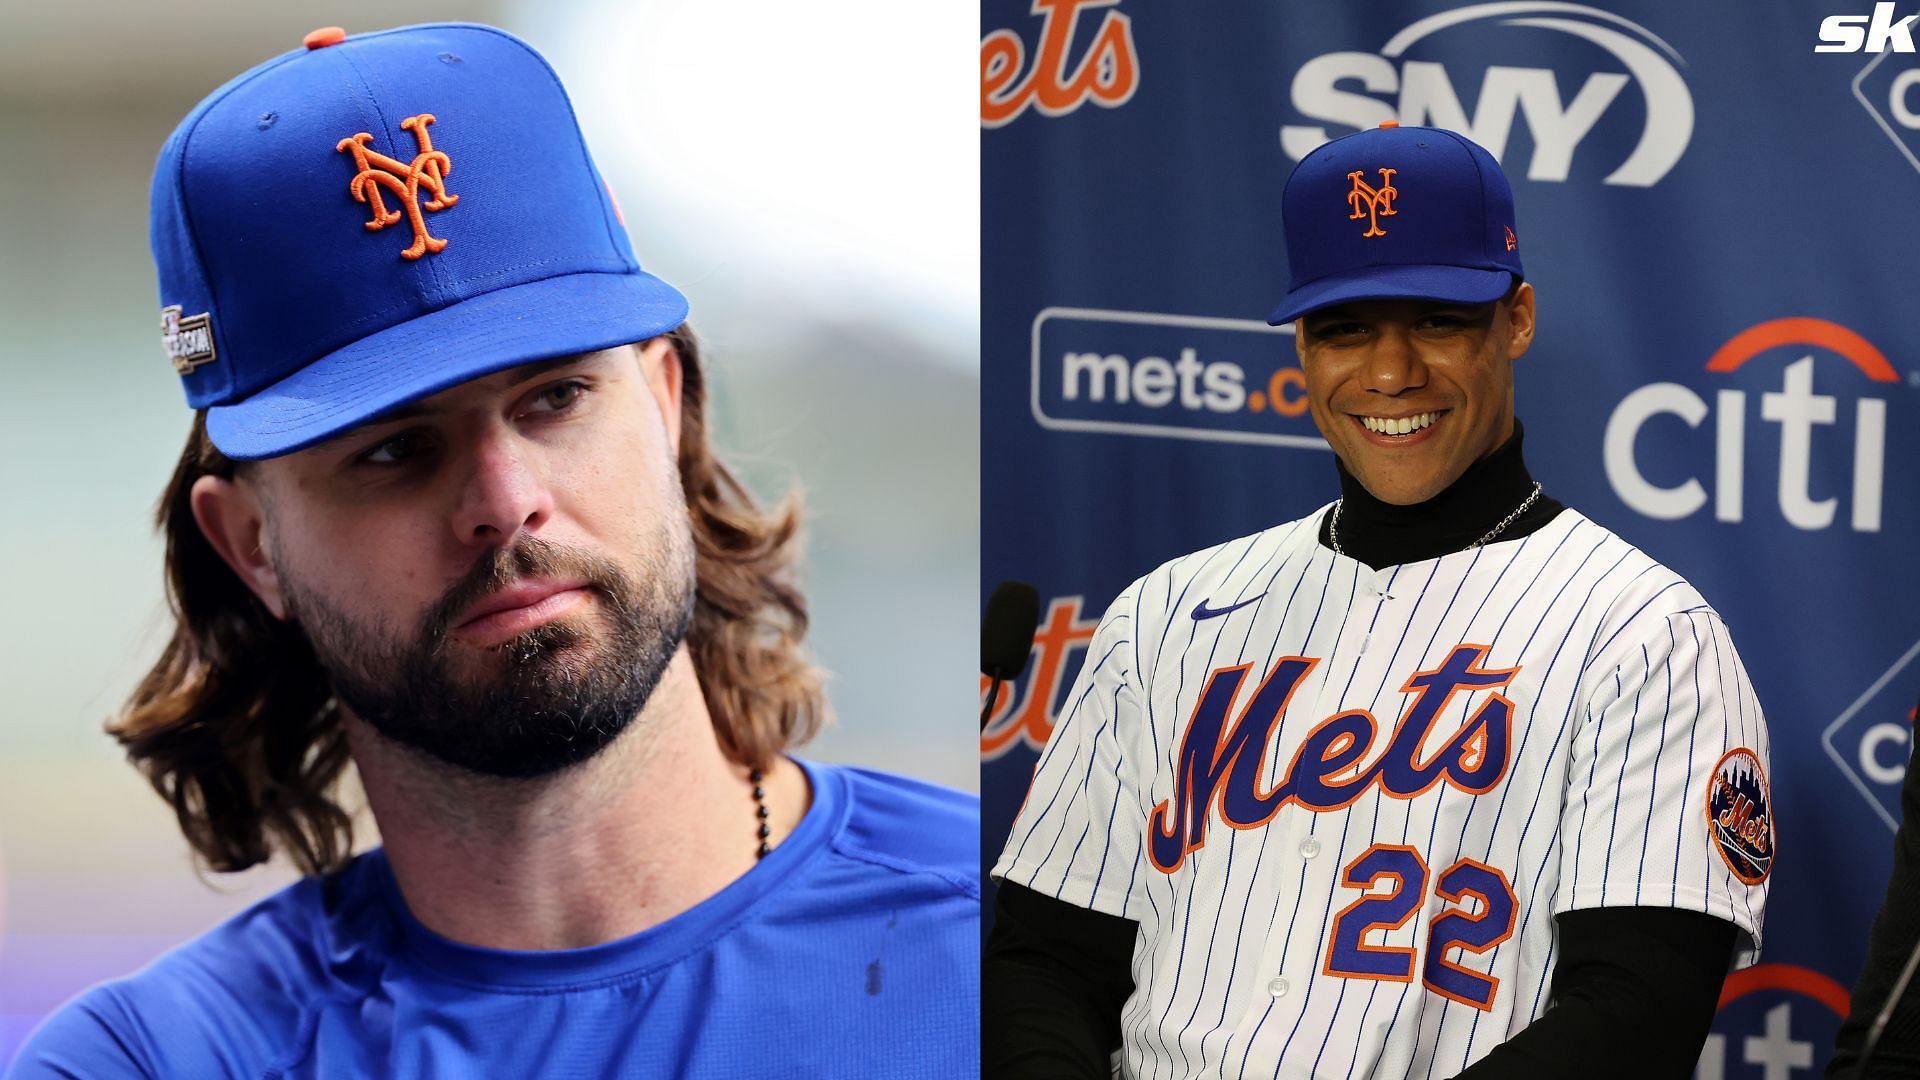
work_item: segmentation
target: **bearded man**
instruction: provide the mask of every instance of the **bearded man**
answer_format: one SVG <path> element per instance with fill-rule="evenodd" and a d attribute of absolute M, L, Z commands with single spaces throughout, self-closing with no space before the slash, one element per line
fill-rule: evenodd
<path fill-rule="evenodd" d="M 172 808 L 195 851 L 214 871 L 237 872 L 283 853 L 306 878 L 134 975 L 92 989 L 51 1017 L 18 1057 L 15 1077 L 572 1076 L 977 1076 L 978 817 L 975 798 L 910 780 L 789 758 L 825 717 L 820 675 L 800 651 L 807 606 L 791 578 L 798 507 L 762 512 L 708 445 L 703 365 L 680 292 L 640 268 L 551 68 L 524 43 L 489 27 L 440 24 L 351 37 L 332 27 L 222 87 L 189 115 L 160 153 L 151 221 L 167 349 L 197 415 L 159 510 L 176 631 L 112 730 Z M 356 855 L 337 784 L 353 766 L 385 846 Z"/>

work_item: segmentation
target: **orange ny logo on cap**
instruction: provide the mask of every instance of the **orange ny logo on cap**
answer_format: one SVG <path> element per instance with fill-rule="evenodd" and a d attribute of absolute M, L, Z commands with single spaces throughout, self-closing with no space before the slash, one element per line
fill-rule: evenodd
<path fill-rule="evenodd" d="M 1390 180 L 1397 170 L 1381 166 L 1378 170 L 1380 177 L 1380 186 L 1376 188 L 1369 185 L 1363 180 L 1364 170 L 1356 170 L 1347 174 L 1353 186 L 1345 198 L 1352 210 L 1348 220 L 1358 220 L 1365 216 L 1369 221 L 1369 228 L 1362 236 L 1368 238 L 1387 235 L 1379 226 L 1377 218 L 1396 215 L 1392 203 L 1399 193 Z"/>
<path fill-rule="evenodd" d="M 399 221 L 402 212 L 388 210 L 379 190 L 384 187 L 401 199 L 414 236 L 411 246 L 401 252 L 402 259 L 416 260 L 429 251 L 438 252 L 446 248 L 447 240 L 429 235 L 419 199 L 420 190 L 425 187 L 432 197 L 424 205 L 424 210 L 437 211 L 456 204 L 458 197 L 445 191 L 445 175 L 453 169 L 447 153 L 433 149 L 427 127 L 436 120 L 432 114 L 423 113 L 405 118 L 400 125 L 414 134 L 420 151 L 410 162 L 402 162 L 370 149 L 371 134 L 363 131 L 337 143 L 336 152 L 352 152 L 358 171 L 350 183 L 350 193 L 356 201 L 369 204 L 372 217 L 364 227 L 375 232 Z"/>

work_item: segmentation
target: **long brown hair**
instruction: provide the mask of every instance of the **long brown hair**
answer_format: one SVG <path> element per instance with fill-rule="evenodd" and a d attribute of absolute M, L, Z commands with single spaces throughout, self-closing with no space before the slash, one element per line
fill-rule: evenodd
<path fill-rule="evenodd" d="M 336 791 L 350 757 L 330 687 L 300 628 L 274 618 L 206 541 L 189 505 L 193 484 L 204 474 L 232 478 L 243 468 L 211 444 L 203 412 L 196 415 L 189 438 L 155 514 L 166 543 L 167 592 L 176 623 L 170 642 L 108 729 L 171 808 L 195 851 L 213 871 L 236 872 L 266 861 L 280 848 L 304 874 L 324 873 L 345 863 L 353 848 L 352 820 Z M 687 642 L 720 744 L 731 760 L 762 768 L 782 751 L 809 739 L 827 719 L 821 674 L 800 649 L 808 623 L 805 599 L 793 580 L 801 513 L 795 497 L 765 512 L 710 446 L 705 413 L 706 387 L 697 338 L 684 325 L 667 336 L 679 353 L 683 374 L 679 467 L 696 553 L 697 601 Z"/>

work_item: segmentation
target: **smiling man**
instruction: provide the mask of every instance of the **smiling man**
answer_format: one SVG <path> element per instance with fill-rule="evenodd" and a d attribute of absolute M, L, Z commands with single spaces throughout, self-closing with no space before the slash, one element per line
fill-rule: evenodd
<path fill-rule="evenodd" d="M 232 873 L 284 854 L 306 879 L 130 976 L 92 989 L 51 1017 L 15 1060 L 15 1077 L 977 1076 L 978 816 L 974 798 L 906 779 L 788 757 L 825 718 L 820 675 L 800 649 L 807 607 L 792 578 L 798 508 L 761 511 L 709 447 L 704 369 L 679 291 L 641 270 L 552 70 L 524 43 L 488 27 L 444 25 L 349 37 L 333 28 L 230 82 L 190 114 L 161 151 L 151 217 L 166 347 L 197 415 L 159 511 L 176 632 L 112 729 L 167 803 L 205 864 Z M 385 846 L 355 855 L 343 780 L 362 786 Z"/>
<path fill-rule="evenodd" d="M 1168 562 L 1125 589 L 1103 618 L 994 873 L 1001 881 L 985 974 L 986 1076 L 1108 1076 L 1112 1054 L 1124 1076 L 1571 1078 L 1685 1077 L 1693 1073 L 1727 970 L 1755 962 L 1774 847 L 1765 721 L 1721 617 L 1680 577 L 1546 493 L 1524 465 L 1512 370 L 1535 340 L 1535 292 L 1525 280 L 1509 183 L 1487 152 L 1451 131 L 1390 125 L 1330 142 L 1300 161 L 1281 196 L 1293 285 L 1271 322 L 1292 322 L 1313 418 L 1335 454 L 1342 498 L 1306 518 Z"/>

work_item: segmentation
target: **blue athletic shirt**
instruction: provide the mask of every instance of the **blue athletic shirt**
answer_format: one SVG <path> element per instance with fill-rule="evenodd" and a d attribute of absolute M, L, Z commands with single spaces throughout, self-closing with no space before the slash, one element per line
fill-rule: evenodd
<path fill-rule="evenodd" d="M 979 833 L 977 797 L 910 779 L 801 761 L 813 786 L 813 803 L 793 833 L 750 871 L 699 905 L 638 935 L 577 950 L 507 951 L 462 945 L 427 930 L 407 910 L 382 850 L 360 855 L 336 875 L 302 880 L 127 977 L 94 987 L 60 1009 L 29 1039 L 8 1075 L 15 1080 L 62 1078 L 501 1078 L 978 1077 Z"/>

